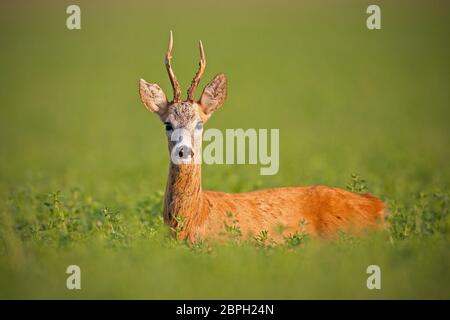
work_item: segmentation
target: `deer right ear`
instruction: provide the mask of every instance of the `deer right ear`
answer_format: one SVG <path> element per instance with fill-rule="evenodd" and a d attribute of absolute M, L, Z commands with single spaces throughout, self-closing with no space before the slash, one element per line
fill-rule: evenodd
<path fill-rule="evenodd" d="M 158 113 L 160 115 L 164 113 L 167 107 L 168 103 L 167 99 L 162 89 L 156 84 L 147 83 L 144 79 L 140 79 L 139 87 L 139 91 L 141 100 L 144 105 L 149 111 Z"/>

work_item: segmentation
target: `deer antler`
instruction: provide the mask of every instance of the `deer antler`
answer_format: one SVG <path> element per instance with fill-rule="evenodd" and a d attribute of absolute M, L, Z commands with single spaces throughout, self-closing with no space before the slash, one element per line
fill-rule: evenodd
<path fill-rule="evenodd" d="M 170 61 L 171 63 L 171 53 L 173 45 L 173 38 L 172 31 L 170 31 L 169 43 L 168 48 L 166 52 L 165 59 L 165 63 L 166 67 L 170 80 L 174 93 L 174 97 L 173 101 L 178 103 L 181 99 L 181 92 L 180 85 L 174 73 Z"/>
<path fill-rule="evenodd" d="M 195 91 L 198 85 L 205 70 L 206 64 L 205 54 L 204 51 L 203 46 L 201 41 L 200 40 L 199 45 L 200 55 L 199 68 L 193 80 L 192 80 L 190 88 L 188 90 L 188 100 L 192 102 L 193 101 L 195 100 Z"/>

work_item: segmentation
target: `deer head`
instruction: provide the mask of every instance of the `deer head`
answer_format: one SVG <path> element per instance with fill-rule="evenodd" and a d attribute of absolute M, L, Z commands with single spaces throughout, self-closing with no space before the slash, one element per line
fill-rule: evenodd
<path fill-rule="evenodd" d="M 165 58 L 165 64 L 174 93 L 173 101 L 169 102 L 166 97 L 163 91 L 158 84 L 149 83 L 141 78 L 139 86 L 141 100 L 146 108 L 150 111 L 157 114 L 165 126 L 165 129 L 168 140 L 169 150 L 172 160 L 177 163 L 201 163 L 201 150 L 203 125 L 209 118 L 224 102 L 227 92 L 227 81 L 224 74 L 219 74 L 214 77 L 203 90 L 200 100 L 195 101 L 195 91 L 205 70 L 206 62 L 203 46 L 201 41 L 199 42 L 200 56 L 199 68 L 187 92 L 187 100 L 181 100 L 181 91 L 180 86 L 171 65 L 171 55 L 173 44 L 173 39 L 172 32 L 170 32 L 169 43 Z"/>

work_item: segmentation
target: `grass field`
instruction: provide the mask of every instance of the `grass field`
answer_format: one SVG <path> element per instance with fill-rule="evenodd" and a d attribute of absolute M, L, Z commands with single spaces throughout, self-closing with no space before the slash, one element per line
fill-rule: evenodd
<path fill-rule="evenodd" d="M 274 299 L 325 298 L 450 298 L 450 135 L 449 46 L 450 12 L 447 1 L 378 1 L 382 15 L 382 30 L 369 31 L 365 25 L 367 1 L 254 1 L 128 1 L 76 1 L 81 7 L 82 29 L 69 31 L 65 27 L 67 1 L 1 3 L 0 17 L 0 219 L 0 298 L 140 298 L 161 299 L 270 298 Z M 328 242 L 307 238 L 287 240 L 285 246 L 271 247 L 263 241 L 239 241 L 213 247 L 203 244 L 191 247 L 171 239 L 162 223 L 161 206 L 169 163 L 162 123 L 142 107 L 136 87 L 139 78 L 158 83 L 170 97 L 171 91 L 163 63 L 169 29 L 174 31 L 173 65 L 185 92 L 198 64 L 197 40 L 203 40 L 208 63 L 202 86 L 217 73 L 226 72 L 230 84 L 227 102 L 212 118 L 207 128 L 280 128 L 280 170 L 276 176 L 261 176 L 256 165 L 211 165 L 203 167 L 203 189 L 235 192 L 290 185 L 327 185 L 353 189 L 362 185 L 350 176 L 355 173 L 366 180 L 367 189 L 388 203 L 391 213 L 389 230 L 360 239 L 342 235 L 338 241 Z M 66 267 L 72 264 L 81 266 L 82 290 L 66 289 Z M 368 290 L 366 268 L 371 264 L 381 266 L 382 290 Z"/>

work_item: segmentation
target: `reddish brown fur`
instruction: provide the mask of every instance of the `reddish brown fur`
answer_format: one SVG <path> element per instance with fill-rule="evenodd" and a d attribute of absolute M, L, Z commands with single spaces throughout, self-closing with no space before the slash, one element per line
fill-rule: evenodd
<path fill-rule="evenodd" d="M 247 239 L 257 235 L 264 230 L 268 231 L 270 238 L 279 243 L 284 237 L 302 231 L 301 221 L 306 221 L 306 233 L 313 236 L 319 236 L 328 238 L 336 236 L 339 231 L 346 232 L 358 233 L 366 229 L 376 229 L 383 225 L 384 213 L 384 205 L 382 201 L 368 194 L 362 195 L 336 188 L 323 186 L 295 187 L 286 187 L 242 193 L 230 193 L 207 191 L 201 191 L 201 169 L 199 165 L 172 166 L 166 194 L 166 203 L 164 213 L 165 221 L 174 228 L 180 219 L 174 219 L 173 214 L 183 217 L 184 226 L 177 235 L 179 239 L 187 239 L 193 242 L 200 240 L 221 240 L 226 238 L 225 225 L 234 224 L 239 227 L 243 237 Z"/>

